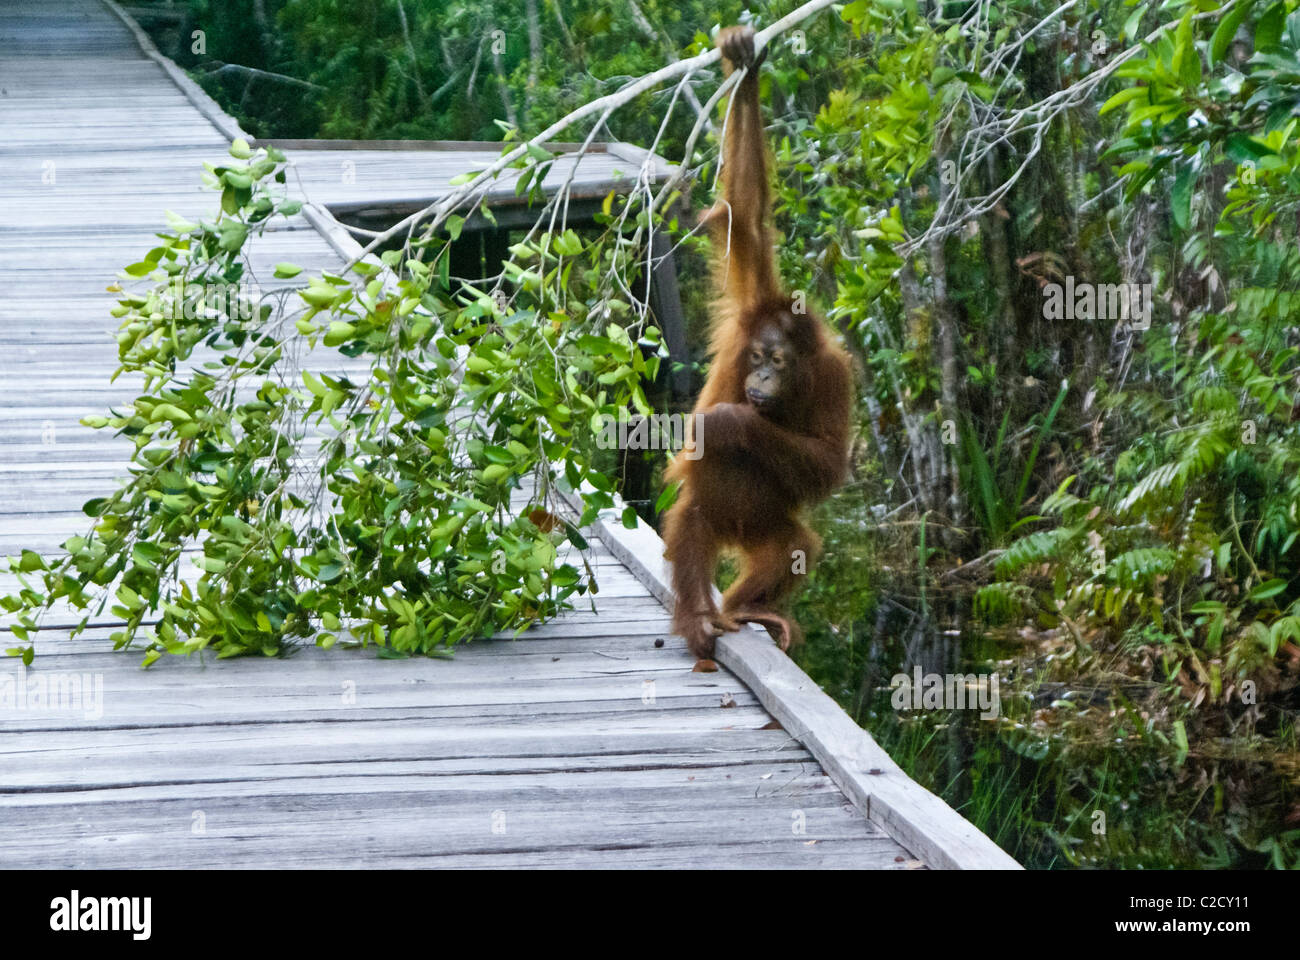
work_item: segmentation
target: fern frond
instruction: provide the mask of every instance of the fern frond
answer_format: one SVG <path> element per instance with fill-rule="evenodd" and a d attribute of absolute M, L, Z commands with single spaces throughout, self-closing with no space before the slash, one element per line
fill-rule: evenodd
<path fill-rule="evenodd" d="M 1108 566 L 1108 571 L 1117 582 L 1124 586 L 1151 585 L 1157 575 L 1172 573 L 1176 559 L 1174 551 L 1163 547 L 1145 547 L 1130 550 L 1115 557 Z"/>
<path fill-rule="evenodd" d="M 1074 546 L 1081 537 L 1081 527 L 1062 527 L 1050 530 L 1035 532 L 1013 543 L 997 560 L 996 571 L 1000 577 L 1006 578 L 1031 565 L 1068 559 L 1075 553 Z"/>
<path fill-rule="evenodd" d="M 1012 582 L 994 582 L 978 589 L 974 597 L 975 612 L 997 622 L 1004 622 L 1016 619 L 1033 610 L 1034 604 L 1034 595 L 1032 589 L 1023 584 Z"/>

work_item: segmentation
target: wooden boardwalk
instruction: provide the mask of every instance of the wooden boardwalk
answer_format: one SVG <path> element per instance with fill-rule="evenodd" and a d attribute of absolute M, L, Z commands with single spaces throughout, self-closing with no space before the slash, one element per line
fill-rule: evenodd
<path fill-rule="evenodd" d="M 33 667 L 0 659 L 0 867 L 822 867 L 1015 866 L 988 841 L 906 777 L 771 644 L 758 634 L 728 638 L 720 657 L 737 672 L 695 673 L 683 643 L 669 631 L 657 537 L 601 523 L 591 539 L 600 588 L 597 609 L 581 608 L 520 638 L 481 641 L 458 650 L 453 660 L 380 660 L 367 651 L 302 649 L 287 660 L 166 658 L 142 672 L 137 654 L 110 652 L 111 614 L 74 640 L 58 627 L 41 632 Z M 124 444 L 77 422 L 135 395 L 139 384 L 107 381 L 117 362 L 106 284 L 150 246 L 165 209 L 201 213 L 214 203 L 198 186 L 201 162 L 224 157 L 229 141 L 101 0 L 0 0 L 0 275 L 0 555 L 32 547 L 49 553 L 87 524 L 79 508 L 122 475 Z M 362 203 L 409 199 L 421 191 L 384 194 L 383 180 L 421 177 L 421 150 L 360 157 L 357 181 L 324 198 L 333 174 L 305 177 L 311 198 Z M 279 260 L 330 270 L 340 264 L 339 242 L 300 217 L 251 246 L 252 270 L 264 279 Z M 20 692 L 81 689 L 75 709 L 23 700 Z M 621 159 L 605 157 L 590 168 L 599 183 Z M 348 158 L 319 154 L 322 171 Z"/>

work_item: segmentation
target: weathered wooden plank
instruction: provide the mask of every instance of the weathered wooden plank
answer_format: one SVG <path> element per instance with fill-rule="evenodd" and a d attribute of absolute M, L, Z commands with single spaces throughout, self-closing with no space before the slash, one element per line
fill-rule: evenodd
<path fill-rule="evenodd" d="M 367 805 L 384 804 L 383 833 L 417 827 L 438 834 L 432 822 L 443 817 L 462 820 L 443 836 L 441 846 L 451 851 L 479 845 L 481 833 L 492 843 L 490 812 L 497 809 L 521 819 L 519 836 L 539 832 L 557 845 L 590 839 L 590 832 L 635 826 L 670 840 L 674 835 L 699 841 L 726 816 L 729 836 L 738 841 L 792 839 L 791 810 L 805 813 L 813 835 L 876 838 L 882 834 L 861 818 L 824 777 L 813 777 L 798 765 L 757 764 L 751 767 L 650 768 L 643 770 L 581 770 L 560 774 L 532 773 L 522 777 L 428 777 L 428 786 L 419 787 L 419 776 L 342 775 L 319 785 L 316 777 L 284 779 L 303 793 L 283 793 L 275 783 L 231 796 L 207 796 L 202 783 L 128 789 L 137 796 L 143 794 L 158 811 L 157 826 L 183 826 L 183 831 L 162 830 L 160 839 L 187 840 L 192 812 L 200 808 L 211 826 L 257 831 L 275 822 L 279 836 L 298 834 L 299 843 L 322 834 L 317 818 L 335 819 L 340 827 L 380 827 Z M 0 824 L 0 838 L 8 839 L 23 830 L 51 827 L 67 820 L 71 812 L 83 815 L 67 827 L 73 835 L 92 836 L 106 826 L 120 835 L 148 829 L 137 807 L 117 800 L 88 804 L 78 801 L 92 791 L 77 791 L 61 802 L 6 804 L 7 812 L 31 816 L 32 821 Z M 775 803 L 753 804 L 755 793 Z M 732 820 L 747 825 L 733 832 L 729 827 Z M 599 804 L 600 816 L 592 816 L 592 804 Z M 463 820 L 476 819 L 477 830 Z M 763 769 L 770 780 L 757 779 Z"/>
<path fill-rule="evenodd" d="M 43 744 L 48 737 L 71 736 L 79 738 L 96 731 L 156 736 L 174 743 L 191 733 L 213 728 L 229 738 L 262 725 L 309 725 L 314 732 L 320 724 L 374 724 L 401 721 L 417 722 L 433 730 L 444 724 L 478 724 L 505 728 L 521 724 L 543 729 L 555 724 L 604 723 L 606 730 L 638 729 L 649 714 L 682 715 L 689 725 L 697 715 L 717 715 L 720 706 L 717 691 L 701 690 L 669 698 L 657 697 L 652 704 L 614 700 L 514 701 L 433 705 L 416 702 L 386 706 L 368 706 L 345 717 L 324 717 L 317 711 L 287 709 L 257 717 L 176 717 L 156 715 L 148 718 L 86 718 L 83 711 L 79 720 L 70 713 L 20 716 L 15 710 L 5 720 L 5 733 L 22 736 L 29 744 Z M 748 711 L 761 708 L 750 692 L 734 693 L 737 714 L 727 713 L 733 727 L 753 729 L 763 726 Z M 711 754 L 716 762 L 723 762 L 728 754 L 716 743 Z M 671 734 L 662 737 L 663 743 L 672 743 Z"/>
<path fill-rule="evenodd" d="M 717 642 L 717 660 L 738 675 L 784 727 L 805 743 L 826 770 L 864 814 L 882 825 L 896 839 L 934 866 L 953 869 L 1019 869 L 1018 863 L 933 794 L 910 779 L 882 748 L 784 654 L 775 648 L 765 632 L 755 627 L 724 635 Z M 632 531 L 621 525 L 621 503 L 598 518 L 595 527 L 610 550 L 627 564 L 667 606 L 672 604 L 671 578 L 660 538 L 642 522 Z"/>
<path fill-rule="evenodd" d="M 297 848 L 264 850 L 241 840 L 228 845 L 165 851 L 148 864 L 98 845 L 92 854 L 70 853 L 57 849 L 7 861 L 0 857 L 0 864 L 12 869 L 91 869 L 128 863 L 138 869 L 174 869 L 180 865 L 193 869 L 282 869 L 288 866 L 316 869 L 365 867 L 369 869 L 468 869 L 485 870 L 556 869 L 715 870 L 914 869 L 916 864 L 900 855 L 890 859 L 888 850 L 877 854 L 863 841 L 810 841 L 778 849 L 773 843 L 732 844 L 716 839 L 711 842 L 676 845 L 629 842 L 558 850 L 542 844 L 527 848 L 512 847 L 501 852 L 453 854 L 408 847 L 388 856 L 371 855 L 368 847 L 351 844 L 344 850 L 338 844 L 321 852 L 308 852 Z"/>
<path fill-rule="evenodd" d="M 174 803 L 157 822 L 137 820 L 107 841 L 93 832 L 93 817 L 73 821 L 66 834 L 34 842 L 26 858 L 0 861 L 7 868 L 28 866 L 84 868 L 125 863 L 144 869 L 188 865 L 282 867 L 291 863 L 319 867 L 383 864 L 390 866 L 586 866 L 643 868 L 649 866 L 712 868 L 733 866 L 792 867 L 851 866 L 884 869 L 908 865 L 892 841 L 864 833 L 860 818 L 855 825 L 846 811 L 807 811 L 814 835 L 792 833 L 790 806 L 761 820 L 741 806 L 710 811 L 703 793 L 698 806 L 672 811 L 679 819 L 664 824 L 654 812 L 617 807 L 595 813 L 591 805 L 491 807 L 465 812 L 420 811 L 377 824 L 359 820 L 345 808 L 350 798 L 335 806 L 305 805 L 264 812 L 261 822 L 248 815 L 233 815 L 230 823 L 204 809 Z M 722 822 L 745 838 L 732 842 L 717 837 Z M 203 834 L 195 836 L 195 823 L 202 824 Z"/>
<path fill-rule="evenodd" d="M 482 641 L 460 648 L 454 660 L 419 657 L 400 662 L 376 658 L 373 651 L 321 651 L 310 645 L 291 657 L 291 668 L 259 658 L 245 658 L 229 664 L 191 657 L 168 658 L 146 671 L 137 669 L 134 657 L 111 654 L 111 645 L 101 646 L 102 654 L 81 654 L 76 665 L 104 682 L 105 709 L 152 691 L 168 698 L 183 693 L 195 702 L 207 697 L 236 709 L 241 699 L 269 697 L 329 706 L 341 698 L 340 691 L 365 686 L 364 696 L 402 697 L 421 684 L 437 684 L 441 690 L 452 691 L 459 686 L 516 685 L 538 680 L 615 685 L 621 695 L 634 691 L 639 699 L 644 680 L 671 680 L 670 690 L 680 685 L 736 685 L 724 674 L 693 674 L 694 659 L 684 656 L 681 645 L 654 647 L 652 640 L 665 631 L 637 635 L 603 625 L 590 633 L 605 641 L 584 650 L 566 643 L 573 638 L 556 630 L 552 638 L 563 642 L 541 647 L 547 637 L 528 634 L 508 653 L 484 653 L 484 647 L 507 646 L 509 640 Z M 13 684 L 55 683 L 69 676 L 63 664 L 41 662 L 25 669 L 11 657 L 0 662 L 0 680 L 7 701 L 13 699 Z M 202 690 L 188 689 L 201 680 Z"/>
<path fill-rule="evenodd" d="M 739 768 L 734 785 L 774 795 L 784 782 L 750 774 L 755 765 L 803 761 L 807 771 L 820 772 L 810 755 L 791 740 L 760 729 L 761 707 L 749 709 L 748 730 L 724 730 L 699 712 L 641 714 L 616 736 L 599 736 L 598 728 L 611 722 L 608 715 L 520 726 L 519 736 L 500 736 L 509 726 L 440 729 L 422 720 L 370 723 L 280 725 L 273 735 L 257 736 L 248 729 L 187 728 L 186 750 L 177 752 L 174 736 L 150 743 L 123 735 L 134 731 L 83 731 L 84 744 L 70 749 L 41 749 L 39 757 L 8 751 L 0 753 L 14 769 L 0 772 L 0 806 L 27 805 L 29 796 L 149 788 L 159 798 L 204 785 L 255 783 L 262 794 L 302 795 L 315 785 L 292 782 L 319 780 L 326 790 L 337 790 L 343 778 L 355 778 L 355 790 L 371 789 L 370 779 L 385 777 L 399 789 L 403 778 L 425 777 L 427 792 L 447 791 L 447 804 L 458 802 L 455 793 L 531 786 L 553 779 L 557 793 L 567 782 L 563 774 L 655 770 L 673 770 L 672 782 L 690 783 L 691 770 Z M 829 778 L 817 776 L 818 789 L 846 802 Z M 673 735 L 673 722 L 682 724 L 681 736 Z M 363 729 L 371 735 L 365 739 L 354 735 Z M 333 731 L 355 734 L 345 738 Z"/>
<path fill-rule="evenodd" d="M 532 626 L 518 637 L 508 632 L 477 643 L 476 647 L 487 646 L 485 656 L 569 656 L 595 652 L 611 660 L 628 659 L 626 648 L 609 644 L 612 639 L 659 649 L 682 650 L 684 644 L 670 632 L 668 620 L 662 609 L 649 606 L 649 602 L 637 597 L 602 602 L 594 613 L 582 603 L 557 620 Z M 74 656 L 89 670 L 125 663 L 135 666 L 143 649 L 140 644 L 126 653 L 113 652 L 109 634 L 122 628 L 120 624 L 91 625 L 85 633 L 74 638 L 67 637 L 68 628 L 47 628 L 36 635 L 42 662 L 54 668 L 53 658 Z M 101 657 L 109 658 L 107 664 L 100 662 Z"/>

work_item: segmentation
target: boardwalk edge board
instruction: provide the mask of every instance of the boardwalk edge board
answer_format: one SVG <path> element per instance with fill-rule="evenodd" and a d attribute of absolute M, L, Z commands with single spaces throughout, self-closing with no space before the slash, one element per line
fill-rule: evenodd
<path fill-rule="evenodd" d="M 229 114 L 169 58 L 159 52 L 147 34 L 125 10 L 113 0 L 100 0 L 127 28 L 144 54 L 159 65 L 178 88 L 203 116 L 211 122 L 227 140 L 243 139 L 252 145 L 257 140 L 247 134 Z M 324 205 L 310 203 L 304 205 L 303 212 L 309 223 L 344 260 L 350 260 L 360 255 L 362 248 Z"/>
<path fill-rule="evenodd" d="M 219 131 L 227 140 L 243 139 L 251 145 L 299 150 L 375 149 L 388 150 L 441 150 L 452 151 L 495 145 L 477 141 L 375 141 L 312 139 L 256 138 L 246 133 L 232 117 L 179 67 L 159 51 L 136 20 L 114 0 L 100 1 L 124 24 L 145 56 L 159 65 L 183 94 Z M 307 203 L 302 211 L 312 226 L 345 261 L 360 257 L 362 247 L 337 218 L 335 211 L 345 213 L 385 206 L 372 200 L 341 204 Z M 613 141 L 590 144 L 584 153 L 605 153 L 637 165 L 638 173 L 649 165 L 651 182 L 660 182 L 674 173 L 676 168 L 649 151 L 628 143 Z M 616 181 L 602 181 L 569 191 L 575 198 L 600 197 L 625 185 Z M 554 153 L 575 153 L 581 151 L 581 143 L 547 143 L 544 147 Z M 514 200 L 514 187 L 499 190 L 501 199 Z"/>
<path fill-rule="evenodd" d="M 345 262 L 363 259 L 365 249 L 330 212 L 326 207 L 316 203 L 305 203 L 301 212 L 311 225 L 325 240 L 328 244 Z M 373 263 L 379 263 L 379 259 L 372 255 L 364 258 Z"/>
<path fill-rule="evenodd" d="M 221 107 L 171 60 L 158 50 L 146 33 L 126 11 L 114 0 L 101 0 L 131 33 L 145 56 L 157 63 L 191 102 L 228 140 L 243 139 L 250 142 L 254 140 Z"/>
<path fill-rule="evenodd" d="M 841 790 L 866 817 L 932 867 L 946 869 L 1023 869 L 1020 864 L 937 796 L 908 777 L 867 732 L 790 659 L 776 647 L 763 629 L 753 627 L 733 634 L 724 634 L 717 643 L 717 659 L 743 681 L 784 728 L 810 751 Z M 634 530 L 622 525 L 622 503 L 616 495 L 614 507 L 602 511 L 591 525 L 606 547 L 670 610 L 673 604 L 669 563 L 663 559 L 664 543 L 653 529 L 639 519 Z M 582 504 L 573 494 L 561 493 L 572 508 L 581 511 Z"/>

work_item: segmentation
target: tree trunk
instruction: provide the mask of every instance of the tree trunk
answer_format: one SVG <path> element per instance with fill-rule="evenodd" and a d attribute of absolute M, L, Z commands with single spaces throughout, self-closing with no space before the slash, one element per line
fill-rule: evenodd
<path fill-rule="evenodd" d="M 469 79 L 467 85 L 467 98 L 471 104 L 474 102 L 474 93 L 477 76 L 480 66 L 483 47 L 485 42 L 485 38 L 480 37 L 473 62 Z"/>
<path fill-rule="evenodd" d="M 271 28 L 264 0 L 254 0 L 253 7 L 254 20 L 259 32 L 264 60 L 263 65 L 270 65 L 275 46 L 275 36 Z"/>
<path fill-rule="evenodd" d="M 514 127 L 519 128 L 519 119 L 513 104 L 503 66 L 502 60 L 493 43 L 492 55 L 495 73 L 498 81 L 500 95 L 508 122 Z"/>
<path fill-rule="evenodd" d="M 625 0 L 634 22 L 646 37 L 659 45 L 670 62 L 678 62 L 676 50 L 668 37 L 656 29 L 635 0 Z M 702 106 L 688 82 L 683 89 L 683 96 L 698 117 L 704 114 Z M 705 118 L 705 130 L 713 129 L 710 120 Z"/>
<path fill-rule="evenodd" d="M 999 381 L 1016 374 L 1018 361 L 1017 329 L 1018 325 L 1013 289 L 1013 273 L 1008 243 L 1006 221 L 998 212 L 1002 207 L 982 217 L 981 228 L 986 264 L 993 282 L 997 303 L 992 315 L 993 321 L 989 339 Z M 988 181 L 991 185 L 999 182 L 994 151 L 990 151 L 987 159 Z"/>
<path fill-rule="evenodd" d="M 928 251 L 933 303 L 933 321 L 939 354 L 941 389 L 942 420 L 952 420 L 955 425 L 961 411 L 956 356 L 956 318 L 948 294 L 944 237 L 936 233 L 928 243 Z M 956 458 L 957 444 L 944 444 L 940 477 L 946 488 L 946 514 L 954 526 L 962 526 L 965 522 L 965 513 Z M 943 208 L 948 190 L 941 176 L 939 180 L 939 207 Z M 952 541 L 952 531 L 948 529 L 945 541 Z M 945 542 L 951 548 L 957 547 L 957 543 Z"/>
<path fill-rule="evenodd" d="M 525 97 L 525 118 L 531 118 L 533 104 L 538 84 L 540 64 L 542 57 L 542 45 L 537 0 L 525 0 L 527 26 L 529 39 L 529 69 Z"/>
<path fill-rule="evenodd" d="M 586 68 L 584 60 L 573 38 L 562 12 L 561 5 L 561 0 L 551 0 L 551 5 L 566 47 L 580 70 L 585 72 Z"/>
<path fill-rule="evenodd" d="M 428 109 L 429 102 L 423 86 L 420 74 L 417 54 L 410 35 L 407 18 L 402 0 L 397 0 L 397 5 L 404 43 L 411 62 L 411 69 L 422 109 Z"/>
<path fill-rule="evenodd" d="M 926 426 L 923 415 L 910 410 L 896 377 L 892 384 L 900 416 L 909 441 L 913 473 L 917 486 L 915 493 L 920 512 L 939 509 L 942 498 L 940 468 L 942 458 L 938 430 Z M 905 315 L 909 320 L 925 310 L 913 260 L 908 258 L 899 272 L 900 290 Z"/>

